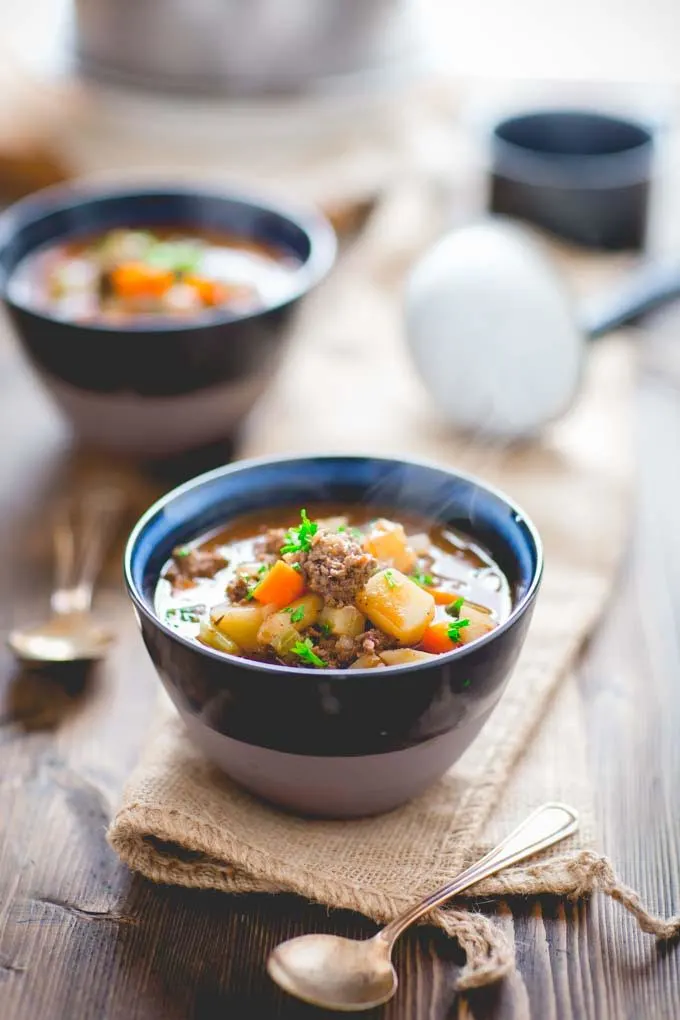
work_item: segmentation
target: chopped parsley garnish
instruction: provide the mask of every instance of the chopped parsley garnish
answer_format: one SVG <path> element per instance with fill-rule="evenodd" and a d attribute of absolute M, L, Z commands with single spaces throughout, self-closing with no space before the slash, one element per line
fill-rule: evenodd
<path fill-rule="evenodd" d="M 392 589 L 397 586 L 397 581 L 394 577 L 393 571 L 388 569 L 385 572 L 384 576 L 387 584 L 390 589 Z"/>
<path fill-rule="evenodd" d="M 324 637 L 329 637 L 332 633 L 332 628 L 329 623 L 324 621 L 319 624 L 318 623 L 318 627 Z"/>
<path fill-rule="evenodd" d="M 267 573 L 270 568 L 268 564 L 264 563 L 260 565 L 257 571 L 258 577 L 262 577 Z"/>
<path fill-rule="evenodd" d="M 144 261 L 156 268 L 168 270 L 175 273 L 196 273 L 200 267 L 202 252 L 201 246 L 191 241 L 161 241 L 153 243 L 147 250 L 144 256 Z"/>
<path fill-rule="evenodd" d="M 297 623 L 303 620 L 305 615 L 305 610 L 302 605 L 297 607 L 288 607 L 283 611 L 290 614 L 291 622 L 293 623 Z"/>
<path fill-rule="evenodd" d="M 465 601 L 463 597 L 457 597 L 451 604 L 447 606 L 445 612 L 449 615 L 457 617 L 460 613 Z"/>
<path fill-rule="evenodd" d="M 299 657 L 302 661 L 318 667 L 325 667 L 327 664 L 314 650 L 311 639 L 309 637 L 302 641 L 297 641 L 292 647 L 291 652 Z"/>
<path fill-rule="evenodd" d="M 301 518 L 301 522 L 299 526 L 289 529 L 286 535 L 285 541 L 280 550 L 281 555 L 292 553 L 308 551 L 311 546 L 311 542 L 318 529 L 318 523 L 309 520 L 305 509 L 301 509 L 300 514 Z"/>
<path fill-rule="evenodd" d="M 434 577 L 430 574 L 416 571 L 410 575 L 411 579 L 420 586 L 425 587 L 434 585 Z"/>
<path fill-rule="evenodd" d="M 254 598 L 254 593 L 257 586 L 257 582 L 253 582 L 249 584 L 248 589 L 245 595 L 245 600 L 250 601 Z"/>
<path fill-rule="evenodd" d="M 186 623 L 196 623 L 200 622 L 201 617 L 206 611 L 206 606 L 202 604 L 167 608 L 166 615 L 167 622 L 175 625 L 179 622 Z"/>
<path fill-rule="evenodd" d="M 302 571 L 301 570 L 301 567 L 299 563 L 295 563 L 291 564 L 292 568 L 298 572 Z"/>
<path fill-rule="evenodd" d="M 179 546 L 173 550 L 173 558 L 183 558 L 188 556 L 191 552 L 190 547 L 185 545 L 186 546 Z"/>
<path fill-rule="evenodd" d="M 460 641 L 460 630 L 470 625 L 470 619 L 464 619 L 462 620 L 456 620 L 452 621 L 448 624 L 447 633 L 450 640 L 455 643 Z"/>

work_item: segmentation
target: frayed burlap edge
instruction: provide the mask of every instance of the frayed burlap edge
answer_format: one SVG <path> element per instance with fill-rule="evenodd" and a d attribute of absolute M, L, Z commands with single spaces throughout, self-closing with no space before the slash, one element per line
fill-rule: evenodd
<path fill-rule="evenodd" d="M 230 842 L 229 835 L 193 818 L 181 818 L 184 835 L 182 848 L 173 842 L 173 834 L 168 828 L 168 811 L 132 803 L 118 814 L 115 832 L 108 834 L 112 847 L 126 864 L 152 881 L 234 893 L 292 893 L 308 899 L 321 900 L 330 907 L 353 910 L 367 915 L 381 923 L 389 922 L 411 904 L 408 900 L 334 881 L 319 889 L 319 875 L 308 875 L 289 861 L 284 865 L 255 849 Z M 637 893 L 619 880 L 608 858 L 591 851 L 582 851 L 531 866 L 511 869 L 475 886 L 472 896 L 510 896 L 520 886 L 524 895 L 554 894 L 577 899 L 599 892 L 617 901 L 636 918 L 641 930 L 663 941 L 680 937 L 680 915 L 666 920 L 651 914 L 643 905 Z M 489 917 L 474 911 L 445 908 L 432 913 L 427 920 L 457 940 L 466 955 L 466 964 L 457 981 L 459 991 L 477 988 L 498 981 L 510 973 L 514 966 L 514 951 L 500 928 Z M 227 849 L 230 864 L 220 859 Z"/>

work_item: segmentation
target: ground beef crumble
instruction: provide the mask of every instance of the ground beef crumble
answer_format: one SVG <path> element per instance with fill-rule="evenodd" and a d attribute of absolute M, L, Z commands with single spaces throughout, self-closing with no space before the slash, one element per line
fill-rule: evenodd
<path fill-rule="evenodd" d="M 314 650 L 324 661 L 329 668 L 343 668 L 351 664 L 356 657 L 354 653 L 354 641 L 350 638 L 322 637 L 314 641 Z"/>
<path fill-rule="evenodd" d="M 194 549 L 181 546 L 173 550 L 172 562 L 164 576 L 172 583 L 173 587 L 182 588 L 190 587 L 196 578 L 211 578 L 220 570 L 228 566 L 228 561 L 218 550 Z"/>
<path fill-rule="evenodd" d="M 281 528 L 275 528 L 266 530 L 255 544 L 255 551 L 259 560 L 266 561 L 272 558 L 279 558 L 282 545 L 284 545 L 287 533 L 285 529 Z"/>
<path fill-rule="evenodd" d="M 399 643 L 396 639 L 378 629 L 373 628 L 360 635 L 356 640 L 361 649 L 356 654 L 379 654 L 380 652 L 398 647 Z"/>
<path fill-rule="evenodd" d="M 248 575 L 242 574 L 237 574 L 229 583 L 226 588 L 226 594 L 229 600 L 233 603 L 239 603 L 249 601 L 249 597 L 251 589 L 252 580 Z"/>
<path fill-rule="evenodd" d="M 347 668 L 360 656 L 366 654 L 378 654 L 382 651 L 399 646 L 398 642 L 386 634 L 376 629 L 370 629 L 355 637 L 348 637 L 320 636 L 314 639 L 314 649 L 330 668 Z"/>
<path fill-rule="evenodd" d="M 289 555 L 290 561 L 300 563 L 307 585 L 310 590 L 323 596 L 329 605 L 338 606 L 353 603 L 357 594 L 377 568 L 377 561 L 372 555 L 364 551 L 359 542 L 346 533 L 334 533 L 329 531 L 319 530 L 313 537 L 309 551 Z"/>

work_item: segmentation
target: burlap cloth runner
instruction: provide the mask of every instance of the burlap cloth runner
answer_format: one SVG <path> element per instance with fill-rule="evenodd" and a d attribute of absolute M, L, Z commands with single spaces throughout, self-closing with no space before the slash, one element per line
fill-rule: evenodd
<path fill-rule="evenodd" d="M 600 343 L 591 353 L 582 394 L 572 412 L 537 443 L 511 448 L 480 444 L 445 431 L 412 373 L 400 334 L 400 282 L 413 256 L 441 228 L 440 209 L 428 189 L 405 179 L 384 201 L 358 242 L 307 306 L 299 323 L 290 355 L 274 389 L 254 412 L 244 440 L 244 453 L 347 450 L 426 456 L 475 472 L 511 493 L 529 512 L 542 532 L 546 553 L 545 577 L 526 647 L 503 699 L 478 739 L 446 777 L 421 798 L 385 816 L 348 823 L 294 818 L 255 800 L 209 766 L 188 741 L 173 710 L 165 701 L 159 722 L 129 783 L 108 834 L 111 845 L 131 868 L 156 881 L 232 892 L 292 892 L 333 907 L 354 909 L 383 923 L 445 881 L 542 801 L 560 799 L 578 808 L 583 822 L 579 834 L 530 866 L 515 868 L 473 889 L 480 896 L 550 893 L 581 896 L 600 890 L 621 900 L 647 931 L 666 938 L 680 931 L 680 919 L 663 922 L 648 916 L 635 894 L 618 883 L 607 860 L 598 853 L 579 696 L 572 672 L 579 651 L 605 609 L 628 527 L 630 348 L 622 338 Z M 432 921 L 459 940 L 468 955 L 459 986 L 478 987 L 504 976 L 513 966 L 513 953 L 495 922 L 457 906 L 435 912 Z M 458 358 L 442 370 L 465 374 Z"/>

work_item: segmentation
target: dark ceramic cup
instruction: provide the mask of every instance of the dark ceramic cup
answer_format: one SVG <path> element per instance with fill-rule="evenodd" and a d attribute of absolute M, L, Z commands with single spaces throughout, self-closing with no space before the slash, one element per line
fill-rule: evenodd
<path fill-rule="evenodd" d="M 125 578 L 146 647 L 195 744 L 217 765 L 248 790 L 280 806 L 303 813 L 336 817 L 362 816 L 391 809 L 417 795 L 442 776 L 473 741 L 498 702 L 524 642 L 543 570 L 541 544 L 534 525 L 506 496 L 475 479 L 428 464 L 358 456 L 322 456 L 296 459 L 247 461 L 206 473 L 169 493 L 150 508 L 133 529 L 125 554 Z M 375 670 L 319 670 L 258 663 L 221 653 L 184 638 L 158 618 L 154 611 L 154 593 L 159 573 L 174 546 L 193 539 L 246 512 L 282 506 L 303 506 L 318 500 L 346 501 L 416 512 L 466 531 L 488 547 L 508 578 L 514 599 L 510 618 L 480 640 L 425 663 Z"/>
<path fill-rule="evenodd" d="M 645 239 L 654 138 L 647 127 L 624 119 L 586 111 L 554 110 L 514 116 L 496 125 L 492 135 L 490 205 L 492 211 L 526 220 L 570 241 L 589 247 L 614 250 L 642 248 Z"/>
<path fill-rule="evenodd" d="M 71 186 L 47 189 L 19 202 L 0 217 L 0 292 L 20 341 L 37 374 L 81 441 L 98 447 L 144 457 L 164 457 L 228 438 L 265 388 L 285 347 L 286 326 L 300 301 L 333 265 L 336 245 L 332 228 L 321 215 L 234 193 L 189 186 L 119 186 L 79 183 Z M 8 282 L 19 261 L 44 245 L 90 236 L 118 227 L 152 227 L 157 226 L 212 230 L 266 244 L 293 257 L 298 263 L 285 299 L 245 315 L 220 309 L 183 322 L 139 320 L 120 325 L 77 323 L 54 318 L 14 300 Z"/>

